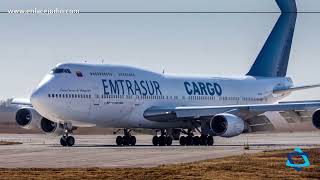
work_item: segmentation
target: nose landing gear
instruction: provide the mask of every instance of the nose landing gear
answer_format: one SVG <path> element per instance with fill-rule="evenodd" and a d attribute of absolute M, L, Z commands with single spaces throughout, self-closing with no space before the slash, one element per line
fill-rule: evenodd
<path fill-rule="evenodd" d="M 63 136 L 62 136 L 60 140 L 60 144 L 63 146 L 73 146 L 75 143 L 75 138 L 72 136 L 65 135 Z"/>
<path fill-rule="evenodd" d="M 61 138 L 60 140 L 60 144 L 63 146 L 73 146 L 75 143 L 75 139 L 74 137 L 69 135 L 70 133 L 71 135 L 73 131 L 72 126 L 70 123 L 64 123 L 63 128 L 64 126 L 64 134 Z"/>

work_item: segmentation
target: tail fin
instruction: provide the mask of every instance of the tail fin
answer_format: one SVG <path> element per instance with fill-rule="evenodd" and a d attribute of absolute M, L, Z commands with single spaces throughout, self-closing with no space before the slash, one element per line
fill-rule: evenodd
<path fill-rule="evenodd" d="M 253 76 L 272 77 L 282 77 L 286 76 L 287 69 L 291 47 L 296 21 L 297 14 L 297 10 L 295 0 L 276 0 L 278 5 L 281 10 L 281 14 L 271 33 L 265 43 L 262 49 L 256 59 L 253 65 L 247 75 Z"/>

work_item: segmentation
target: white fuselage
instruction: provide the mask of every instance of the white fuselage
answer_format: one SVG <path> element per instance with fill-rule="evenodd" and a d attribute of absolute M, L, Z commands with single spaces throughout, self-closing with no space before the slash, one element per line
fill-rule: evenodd
<path fill-rule="evenodd" d="M 248 76 L 237 78 L 201 77 L 183 77 L 160 74 L 136 68 L 126 66 L 108 65 L 74 64 L 61 64 L 56 66 L 56 72 L 49 73 L 42 81 L 31 97 L 32 104 L 39 113 L 46 118 L 56 122 L 71 122 L 74 126 L 95 125 L 103 127 L 124 128 L 187 128 L 191 126 L 190 122 L 174 122 L 170 123 L 150 121 L 144 118 L 143 114 L 146 109 L 155 106 L 173 107 L 174 106 L 212 106 L 235 105 L 258 104 L 267 104 L 277 102 L 289 94 L 283 94 L 277 95 L 273 94 L 273 90 L 277 88 L 294 86 L 290 78 L 259 78 Z"/>

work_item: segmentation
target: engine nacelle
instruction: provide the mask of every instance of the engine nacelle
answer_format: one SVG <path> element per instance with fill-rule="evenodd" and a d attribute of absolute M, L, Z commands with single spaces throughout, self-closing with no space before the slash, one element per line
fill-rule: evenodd
<path fill-rule="evenodd" d="M 218 114 L 213 117 L 210 121 L 210 127 L 213 132 L 217 135 L 223 137 L 232 137 L 240 135 L 243 131 L 244 131 L 245 127 L 244 121 L 240 118 L 234 115 L 226 113 L 221 113 L 223 114 Z"/>
<path fill-rule="evenodd" d="M 16 113 L 15 120 L 16 118 L 16 123 L 21 127 L 27 129 L 35 129 L 40 127 L 40 122 L 42 118 L 42 116 L 37 113 L 34 109 L 30 108 L 21 108 L 23 109 L 19 109 Z"/>
<path fill-rule="evenodd" d="M 45 118 L 42 118 L 40 123 L 40 127 L 44 133 L 51 135 L 58 136 L 63 135 L 64 133 L 64 129 L 62 124 L 51 121 Z"/>
<path fill-rule="evenodd" d="M 28 129 L 40 129 L 45 133 L 50 135 L 54 135 L 59 136 L 64 134 L 64 130 L 62 125 L 58 123 L 51 121 L 43 117 L 33 109 L 31 108 L 21 108 L 23 109 L 19 109 L 16 113 L 16 123 L 23 128 Z"/>
<path fill-rule="evenodd" d="M 313 126 L 319 129 L 320 129 L 320 109 L 318 109 L 313 113 L 312 118 L 312 120 Z"/>

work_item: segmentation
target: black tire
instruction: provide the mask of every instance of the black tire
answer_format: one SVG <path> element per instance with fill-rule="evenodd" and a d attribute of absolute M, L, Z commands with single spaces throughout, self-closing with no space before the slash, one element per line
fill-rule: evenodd
<path fill-rule="evenodd" d="M 167 138 L 166 136 L 166 144 L 167 146 L 171 146 L 172 144 L 172 139 L 169 135 Z"/>
<path fill-rule="evenodd" d="M 200 137 L 198 136 L 194 136 L 193 139 L 193 145 L 197 145 L 196 146 L 200 145 Z"/>
<path fill-rule="evenodd" d="M 136 142 L 136 137 L 134 136 L 130 136 L 129 140 L 129 144 L 132 146 L 135 146 Z"/>
<path fill-rule="evenodd" d="M 66 138 L 66 142 L 68 146 L 73 146 L 75 143 L 75 138 L 73 136 L 69 136 Z"/>
<path fill-rule="evenodd" d="M 67 146 L 66 138 L 65 137 L 61 137 L 60 142 L 61 145 L 63 146 Z"/>
<path fill-rule="evenodd" d="M 159 137 L 158 136 L 154 136 L 152 140 L 152 142 L 154 146 L 158 146 L 159 144 Z"/>
<path fill-rule="evenodd" d="M 119 146 L 123 145 L 123 138 L 121 136 L 117 136 L 116 140 L 116 144 Z"/>
<path fill-rule="evenodd" d="M 200 145 L 205 146 L 207 145 L 207 136 L 205 135 L 201 135 L 200 138 Z"/>
<path fill-rule="evenodd" d="M 181 146 L 185 146 L 186 144 L 186 137 L 185 136 L 181 136 L 179 142 Z"/>
<path fill-rule="evenodd" d="M 191 136 L 187 136 L 186 139 L 186 145 L 189 146 L 193 145 L 193 137 Z"/>
<path fill-rule="evenodd" d="M 124 146 L 128 146 L 129 144 L 129 138 L 130 137 L 126 136 L 121 137 L 123 138 L 123 144 Z"/>
<path fill-rule="evenodd" d="M 159 139 L 159 146 L 165 146 L 166 144 L 166 137 L 164 136 L 160 136 Z"/>
<path fill-rule="evenodd" d="M 214 143 L 214 141 L 213 136 L 208 136 L 207 139 L 207 144 L 208 146 L 212 146 Z"/>

